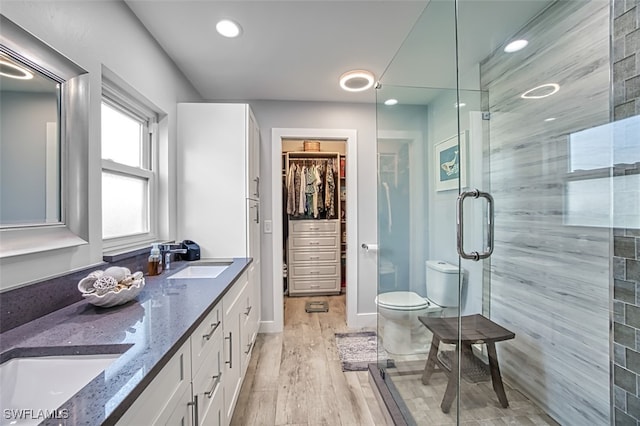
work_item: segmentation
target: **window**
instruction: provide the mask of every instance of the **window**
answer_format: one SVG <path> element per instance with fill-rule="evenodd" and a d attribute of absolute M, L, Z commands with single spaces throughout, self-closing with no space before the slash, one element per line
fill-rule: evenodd
<path fill-rule="evenodd" d="M 103 83 L 103 95 L 101 111 L 102 195 L 102 233 L 105 249 L 123 248 L 154 240 L 156 236 L 157 187 L 157 145 L 156 128 L 158 114 L 131 94 L 105 79 Z"/>

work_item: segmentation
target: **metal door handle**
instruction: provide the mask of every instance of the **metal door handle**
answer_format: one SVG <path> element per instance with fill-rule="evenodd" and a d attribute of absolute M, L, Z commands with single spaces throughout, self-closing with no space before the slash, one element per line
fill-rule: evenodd
<path fill-rule="evenodd" d="M 222 372 L 218 372 L 218 374 L 214 376 L 212 376 L 213 382 L 211 387 L 210 390 L 204 392 L 205 395 L 209 398 L 211 398 L 217 386 L 221 381 Z"/>
<path fill-rule="evenodd" d="M 493 198 L 489 193 L 483 192 L 477 189 L 473 189 L 475 190 L 462 192 L 457 198 L 456 221 L 457 219 L 457 250 L 459 255 L 464 259 L 468 259 L 476 261 L 487 258 L 492 254 L 494 247 L 494 202 Z M 487 222 L 488 226 L 487 231 L 487 246 L 485 250 L 480 253 L 476 251 L 469 253 L 464 252 L 464 238 L 463 234 L 464 230 L 463 204 L 465 199 L 469 197 L 478 198 L 483 198 L 487 199 L 487 209 L 488 207 Z"/>
<path fill-rule="evenodd" d="M 203 338 L 207 340 L 209 340 L 221 323 L 221 321 L 219 321 L 216 323 L 211 324 L 212 328 L 209 333 L 203 335 Z"/>
<path fill-rule="evenodd" d="M 259 187 L 260 178 L 258 177 L 257 176 L 254 180 L 256 184 L 256 189 L 254 195 L 257 197 L 255 198 L 260 198 L 260 185 Z"/>

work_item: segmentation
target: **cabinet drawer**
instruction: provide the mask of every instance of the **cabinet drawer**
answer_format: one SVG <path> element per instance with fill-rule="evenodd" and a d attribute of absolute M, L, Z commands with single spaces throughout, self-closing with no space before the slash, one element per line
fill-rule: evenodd
<path fill-rule="evenodd" d="M 339 221 L 323 221 L 319 220 L 307 221 L 299 221 L 293 220 L 289 222 L 290 224 L 290 233 L 294 234 L 305 233 L 337 233 L 338 231 Z"/>
<path fill-rule="evenodd" d="M 324 291 L 329 292 L 340 292 L 340 278 L 321 278 L 312 280 L 306 279 L 289 279 L 290 293 L 315 293 Z"/>
<path fill-rule="evenodd" d="M 303 278 L 312 279 L 316 277 L 338 277 L 339 273 L 338 264 L 328 264 L 306 265 L 294 264 L 290 266 L 290 276 L 293 278 Z"/>
<path fill-rule="evenodd" d="M 289 264 L 305 262 L 303 263 L 328 262 L 338 262 L 339 258 L 339 254 L 338 250 L 325 250 L 309 251 L 293 250 L 289 252 Z"/>
<path fill-rule="evenodd" d="M 223 358 L 222 347 L 222 337 L 218 343 L 211 352 L 210 350 L 206 355 L 203 367 L 193 378 L 193 392 L 197 396 L 199 424 L 204 425 L 211 424 L 204 421 L 205 418 L 216 419 L 220 419 L 222 412 L 221 407 L 223 405 L 216 400 L 223 400 L 222 369 Z M 209 412 L 211 409 L 220 411 L 214 414 Z M 215 422 L 216 425 L 220 423 Z"/>
<path fill-rule="evenodd" d="M 338 247 L 339 241 L 338 236 L 308 236 L 304 237 L 294 236 L 289 238 L 289 248 L 293 249 L 321 247 L 328 248 L 334 248 Z"/>
<path fill-rule="evenodd" d="M 213 342 L 222 334 L 222 303 L 218 303 L 212 310 L 194 332 L 191 337 L 192 351 L 192 370 L 194 375 L 198 372 L 206 356 L 212 349 Z"/>

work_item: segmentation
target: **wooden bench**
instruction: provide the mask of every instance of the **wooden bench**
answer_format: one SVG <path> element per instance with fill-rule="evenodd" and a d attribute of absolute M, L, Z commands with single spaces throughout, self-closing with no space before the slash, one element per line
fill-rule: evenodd
<path fill-rule="evenodd" d="M 458 336 L 458 317 L 441 318 L 431 317 L 419 317 L 420 322 L 428 328 L 433 334 L 431 346 L 422 377 L 422 384 L 428 384 L 437 364 L 448 376 L 448 381 L 444 397 L 441 404 L 441 408 L 444 413 L 448 413 L 452 403 L 456 396 L 458 385 L 458 365 L 457 346 L 459 341 Z M 462 356 L 473 356 L 471 344 L 486 344 L 488 354 L 490 371 L 493 387 L 503 408 L 508 408 L 508 403 L 501 377 L 495 346 L 495 342 L 513 339 L 515 334 L 480 314 L 460 317 Z M 456 345 L 456 351 L 451 358 L 451 367 L 449 370 L 438 358 L 439 342 Z"/>

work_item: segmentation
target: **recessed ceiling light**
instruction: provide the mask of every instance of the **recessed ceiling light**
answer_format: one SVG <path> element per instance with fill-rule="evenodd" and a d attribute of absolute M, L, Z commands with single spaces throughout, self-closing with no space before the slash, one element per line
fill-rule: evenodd
<path fill-rule="evenodd" d="M 240 34 L 241 30 L 240 25 L 231 20 L 227 19 L 224 19 L 219 21 L 216 25 L 216 29 L 218 33 L 225 37 L 232 38 L 236 37 Z"/>
<path fill-rule="evenodd" d="M 527 99 L 539 99 L 547 97 L 552 95 L 558 92 L 560 88 L 559 84 L 552 83 L 544 84 L 531 89 L 522 94 L 520 98 Z"/>
<path fill-rule="evenodd" d="M 398 100 L 396 99 L 391 98 L 384 101 L 384 104 L 388 106 L 392 106 L 398 104 Z"/>
<path fill-rule="evenodd" d="M 356 92 L 367 90 L 373 86 L 375 80 L 373 75 L 370 71 L 362 70 L 353 70 L 345 73 L 341 75 L 339 82 L 341 88 L 347 91 Z"/>
<path fill-rule="evenodd" d="M 528 41 L 523 39 L 519 39 L 509 43 L 504 49 L 504 51 L 508 53 L 512 53 L 518 51 L 522 49 L 528 45 Z"/>
<path fill-rule="evenodd" d="M 552 117 L 544 119 L 545 122 L 550 122 L 556 120 L 556 118 L 555 117 Z"/>
<path fill-rule="evenodd" d="M 4 59 L 0 59 L 0 76 L 23 80 L 28 80 L 33 78 L 33 73 L 23 67 L 16 64 L 11 61 Z"/>

